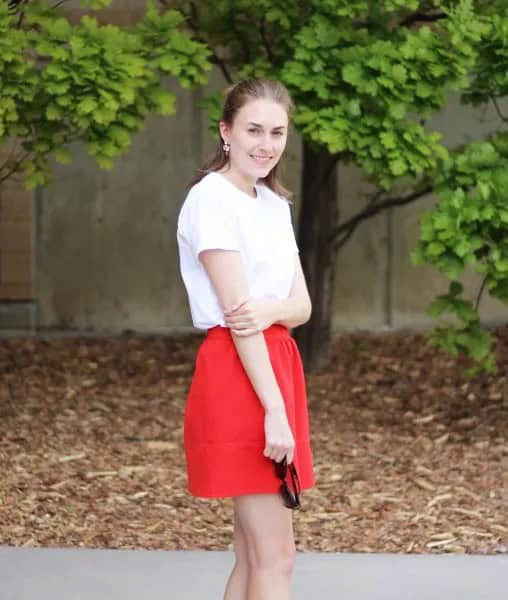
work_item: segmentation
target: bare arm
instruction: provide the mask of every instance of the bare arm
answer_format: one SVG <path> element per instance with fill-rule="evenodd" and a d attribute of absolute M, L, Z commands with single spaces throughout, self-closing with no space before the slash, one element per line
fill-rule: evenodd
<path fill-rule="evenodd" d="M 312 306 L 300 259 L 299 254 L 295 252 L 295 271 L 291 290 L 288 299 L 275 300 L 275 306 L 274 310 L 276 315 L 274 323 L 281 324 L 289 328 L 294 328 L 308 321 L 310 318 L 312 310 Z"/>
<path fill-rule="evenodd" d="M 260 332 L 247 337 L 240 337 L 232 333 L 232 337 L 240 358 L 257 394 L 266 410 L 283 407 L 283 403 L 279 388 L 271 365 L 264 335 Z M 244 301 L 249 297 L 247 285 L 239 252 L 234 251 L 214 250 L 207 250 L 200 253 L 199 257 L 211 281 L 223 310 L 227 310 L 233 306 Z"/>

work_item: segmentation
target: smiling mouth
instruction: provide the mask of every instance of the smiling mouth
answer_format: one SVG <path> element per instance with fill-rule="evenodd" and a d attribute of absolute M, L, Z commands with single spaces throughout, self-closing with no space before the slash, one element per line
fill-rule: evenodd
<path fill-rule="evenodd" d="M 274 157 L 270 156 L 264 156 L 250 155 L 253 159 L 258 160 L 267 161 L 272 159 Z"/>

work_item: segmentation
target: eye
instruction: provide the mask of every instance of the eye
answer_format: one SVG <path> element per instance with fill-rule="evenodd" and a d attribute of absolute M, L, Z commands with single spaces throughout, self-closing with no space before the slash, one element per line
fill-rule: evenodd
<path fill-rule="evenodd" d="M 257 134 L 257 133 L 261 133 L 261 130 L 257 128 L 252 128 L 252 127 L 248 129 L 249 134 L 250 133 Z M 284 132 L 280 131 L 274 131 L 276 132 L 272 132 L 277 136 L 279 136 L 279 137 L 284 135 Z"/>

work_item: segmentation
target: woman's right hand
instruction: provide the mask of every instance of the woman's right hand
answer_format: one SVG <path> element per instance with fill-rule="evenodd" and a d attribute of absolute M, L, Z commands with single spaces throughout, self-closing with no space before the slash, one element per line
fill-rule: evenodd
<path fill-rule="evenodd" d="M 265 445 L 264 456 L 272 459 L 280 463 L 286 455 L 288 465 L 293 461 L 295 442 L 288 421 L 284 406 L 268 409 L 265 413 Z"/>

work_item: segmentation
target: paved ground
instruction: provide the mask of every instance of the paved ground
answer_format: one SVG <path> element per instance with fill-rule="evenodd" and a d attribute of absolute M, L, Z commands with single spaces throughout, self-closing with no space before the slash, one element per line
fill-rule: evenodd
<path fill-rule="evenodd" d="M 221 600 L 223 588 L 233 560 L 231 552 L 180 552 L 129 550 L 43 549 L 0 547 L 0 600 Z M 503 600 L 508 597 L 508 556 L 356 554 L 328 554 L 306 553 L 298 554 L 293 589 L 293 600 L 452 600 Z"/>

